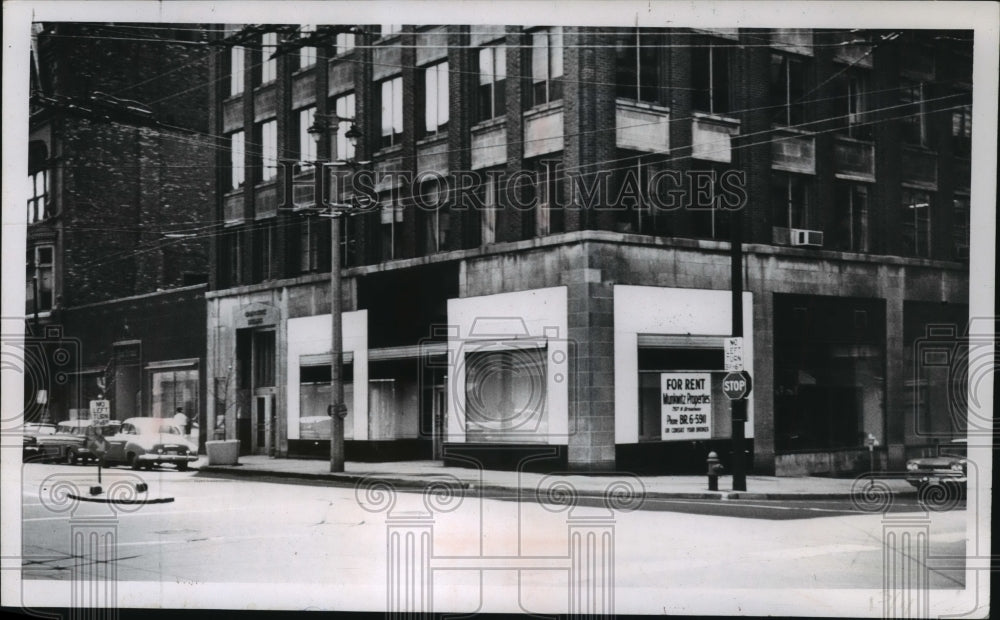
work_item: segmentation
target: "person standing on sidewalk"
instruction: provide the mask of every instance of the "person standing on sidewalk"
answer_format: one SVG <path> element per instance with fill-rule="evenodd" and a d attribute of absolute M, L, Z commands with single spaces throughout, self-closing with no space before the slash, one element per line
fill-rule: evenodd
<path fill-rule="evenodd" d="M 174 425 L 178 427 L 184 435 L 190 434 L 188 427 L 189 421 L 188 416 L 185 415 L 183 411 L 183 407 L 178 407 L 173 419 Z"/>

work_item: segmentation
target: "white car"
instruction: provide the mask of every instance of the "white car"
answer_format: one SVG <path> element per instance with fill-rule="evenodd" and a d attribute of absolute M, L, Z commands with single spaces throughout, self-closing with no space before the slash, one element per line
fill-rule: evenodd
<path fill-rule="evenodd" d="M 187 470 L 189 463 L 198 459 L 197 446 L 185 438 L 181 430 L 168 418 L 137 417 L 126 419 L 122 424 L 117 434 L 106 438 L 107 442 L 104 458 L 106 464 L 125 463 L 134 469 L 147 468 L 166 463 L 173 464 L 181 471 Z"/>

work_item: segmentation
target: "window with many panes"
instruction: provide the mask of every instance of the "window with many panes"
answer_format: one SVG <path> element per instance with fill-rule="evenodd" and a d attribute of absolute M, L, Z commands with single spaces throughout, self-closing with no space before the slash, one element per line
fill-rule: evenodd
<path fill-rule="evenodd" d="M 259 124 L 258 129 L 261 142 L 260 173 L 260 181 L 263 182 L 272 180 L 277 176 L 278 162 L 277 139 L 277 124 L 275 120 L 272 120 Z"/>
<path fill-rule="evenodd" d="M 261 78 L 260 83 L 265 84 L 274 81 L 276 77 L 277 63 L 277 58 L 270 57 L 276 52 L 278 40 L 277 33 L 264 33 L 261 38 L 261 63 L 260 74 Z"/>
<path fill-rule="evenodd" d="M 311 106 L 297 111 L 297 119 L 298 159 L 302 170 L 312 169 L 314 163 L 317 159 L 317 146 L 315 141 L 309 131 L 315 120 L 315 107 Z"/>
<path fill-rule="evenodd" d="M 311 45 L 307 45 L 299 49 L 299 68 L 302 69 L 315 65 L 317 58 L 316 47 Z M 300 36 L 304 38 L 311 36 L 316 32 L 316 24 L 307 24 L 300 27 Z"/>
<path fill-rule="evenodd" d="M 244 73 L 245 67 L 244 63 L 245 53 L 244 48 L 237 46 L 233 46 L 230 51 L 230 73 L 229 78 L 230 92 L 230 96 L 238 95 L 244 91 Z"/>
<path fill-rule="evenodd" d="M 332 107 L 340 119 L 332 155 L 335 160 L 349 160 L 355 158 L 355 146 L 346 135 L 353 125 L 355 114 L 355 93 L 346 93 L 336 98 Z"/>
<path fill-rule="evenodd" d="M 28 269 L 27 274 L 27 285 L 26 289 L 27 309 L 28 313 L 48 311 L 52 309 L 54 298 L 54 245 L 47 244 L 30 247 L 27 254 Z"/>
<path fill-rule="evenodd" d="M 384 148 L 400 143 L 402 137 L 403 125 L 402 98 L 402 77 L 396 77 L 381 82 L 377 90 L 380 97 L 380 147 Z"/>
<path fill-rule="evenodd" d="M 48 211 L 49 179 L 48 169 L 43 168 L 28 176 L 30 196 L 27 201 L 28 222 L 37 222 L 46 219 L 49 215 Z"/>
<path fill-rule="evenodd" d="M 925 85 L 921 82 L 903 79 L 900 84 L 900 106 L 897 112 L 900 120 L 901 130 L 901 136 L 904 142 L 912 145 L 927 146 L 927 123 L 925 93 Z"/>
<path fill-rule="evenodd" d="M 430 66 L 424 69 L 424 78 L 423 82 L 424 94 L 424 135 L 432 135 L 447 129 L 449 117 L 449 79 L 448 62 L 444 61 Z"/>
<path fill-rule="evenodd" d="M 952 112 L 952 129 L 953 151 L 955 155 L 963 157 L 970 157 L 971 153 L 972 105 L 963 105 Z"/>
<path fill-rule="evenodd" d="M 504 44 L 496 44 L 480 48 L 478 52 L 479 68 L 479 74 L 477 92 L 477 104 L 476 117 L 477 121 L 485 121 L 505 114 L 506 50 Z"/>
<path fill-rule="evenodd" d="M 953 200 L 952 229 L 954 258 L 962 260 L 968 260 L 969 256 L 970 236 L 970 200 L 969 196 L 961 195 L 956 195 Z"/>
<path fill-rule="evenodd" d="M 243 131 L 237 131 L 229 134 L 230 170 L 230 185 L 229 189 L 233 190 L 241 188 L 245 182 L 245 135 Z"/>
<path fill-rule="evenodd" d="M 629 34 L 619 37 L 616 43 L 615 53 L 616 67 L 616 96 L 621 98 L 654 103 L 658 102 L 659 68 L 660 51 L 656 34 L 640 29 L 633 29 Z"/>
<path fill-rule="evenodd" d="M 770 67 L 770 88 L 772 117 L 774 123 L 786 126 L 797 126 L 805 122 L 806 112 L 806 107 L 803 101 L 805 90 L 805 60 L 789 55 L 772 53 Z"/>
<path fill-rule="evenodd" d="M 531 104 L 533 106 L 561 99 L 562 95 L 563 67 L 563 35 L 561 26 L 534 30 L 528 33 L 531 47 L 531 69 L 530 73 L 532 77 Z"/>
<path fill-rule="evenodd" d="M 697 39 L 691 51 L 692 71 L 692 105 L 694 110 L 718 115 L 729 113 L 731 109 L 731 65 L 732 45 L 726 41 L 705 37 Z"/>
<path fill-rule="evenodd" d="M 839 181 L 836 186 L 835 209 L 837 224 L 837 238 L 835 242 L 840 249 L 847 251 L 864 252 L 869 251 L 869 200 L 870 192 L 868 184 L 844 181 Z"/>
<path fill-rule="evenodd" d="M 931 215 L 931 196 L 928 192 L 914 189 L 904 189 L 902 193 L 901 218 L 902 252 L 903 256 L 930 257 Z"/>
<path fill-rule="evenodd" d="M 772 225 L 785 228 L 808 229 L 810 222 L 809 212 L 810 202 L 811 178 L 803 175 L 774 172 L 772 176 L 771 198 L 772 206 Z"/>

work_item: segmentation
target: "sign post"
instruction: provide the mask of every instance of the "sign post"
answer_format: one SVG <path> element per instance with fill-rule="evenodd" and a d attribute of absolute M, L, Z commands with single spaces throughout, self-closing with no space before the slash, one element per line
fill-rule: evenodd
<path fill-rule="evenodd" d="M 107 442 L 103 435 L 103 430 L 108 424 L 110 420 L 110 404 L 108 400 L 102 399 L 98 400 L 91 400 L 89 404 L 90 416 L 92 424 L 88 430 L 88 438 L 87 442 L 88 450 L 97 457 L 98 479 L 98 490 L 102 482 L 102 466 L 107 448 Z"/>

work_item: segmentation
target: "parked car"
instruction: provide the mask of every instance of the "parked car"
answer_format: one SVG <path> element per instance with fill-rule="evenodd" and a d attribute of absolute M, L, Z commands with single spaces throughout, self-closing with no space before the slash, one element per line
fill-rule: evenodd
<path fill-rule="evenodd" d="M 46 460 L 55 460 L 73 464 L 98 458 L 90 450 L 87 445 L 87 436 L 93 426 L 93 421 L 88 420 L 72 420 L 59 422 L 56 426 L 55 432 L 51 434 L 40 434 L 35 437 L 42 456 Z M 116 433 L 120 422 L 111 420 L 106 426 L 100 427 L 104 436 Z"/>
<path fill-rule="evenodd" d="M 107 447 L 104 459 L 106 464 L 127 464 L 134 469 L 147 468 L 166 463 L 173 464 L 181 471 L 187 470 L 189 463 L 198 459 L 197 446 L 185 438 L 182 430 L 174 424 L 171 418 L 134 417 L 123 421 L 119 430 L 115 435 L 107 437 Z"/>
<path fill-rule="evenodd" d="M 25 423 L 22 428 L 22 461 L 25 462 L 40 460 L 45 455 L 39 445 L 37 439 L 39 435 L 50 435 L 56 432 L 56 425 L 47 423 Z"/>
<path fill-rule="evenodd" d="M 917 458 L 908 460 L 906 478 L 908 482 L 919 490 L 923 491 L 932 486 L 939 486 L 950 496 L 954 494 L 961 496 L 965 494 L 967 483 L 967 439 L 956 439 L 949 443 L 938 445 L 938 454 L 934 456 Z"/>

